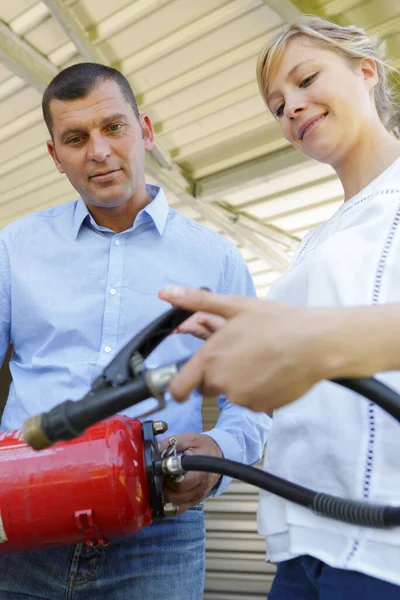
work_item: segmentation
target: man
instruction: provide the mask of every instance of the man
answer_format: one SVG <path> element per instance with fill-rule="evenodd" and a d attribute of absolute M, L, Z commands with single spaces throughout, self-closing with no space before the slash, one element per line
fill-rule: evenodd
<path fill-rule="evenodd" d="M 207 287 L 221 293 L 255 294 L 251 279 L 237 249 L 223 238 L 169 208 L 162 189 L 145 185 L 145 152 L 153 147 L 153 132 L 150 117 L 139 114 L 133 92 L 126 80 L 117 70 L 87 62 L 64 69 L 49 85 L 43 96 L 43 112 L 51 137 L 47 144 L 57 169 L 68 177 L 81 199 L 18 220 L 1 231 L 0 256 L 1 281 L 0 296 L 0 357 L 2 361 L 10 340 L 15 348 L 10 365 L 13 381 L 1 425 L 8 429 L 19 428 L 28 416 L 47 410 L 60 401 L 81 398 L 114 355 L 140 328 L 170 307 L 156 296 L 159 288 L 176 283 Z M 191 473 L 179 484 L 170 483 L 165 490 L 166 500 L 179 506 L 179 517 L 152 525 L 135 536 L 112 542 L 108 548 L 90 549 L 83 545 L 0 556 L 0 600 L 62 599 L 131 600 L 201 600 L 204 581 L 204 515 L 200 503 L 207 495 L 224 492 L 229 481 L 216 475 Z M 267 417 L 236 407 L 220 398 L 221 414 L 215 429 L 201 435 L 201 397 L 196 393 L 182 406 L 167 398 L 167 408 L 154 416 L 169 423 L 169 434 L 178 438 L 178 451 L 221 456 L 252 464 L 260 459 L 268 427 Z M 148 366 L 167 364 L 195 352 L 201 342 L 188 335 L 175 335 L 166 340 L 148 359 Z M 153 398 L 125 413 L 133 417 L 157 405 Z"/>

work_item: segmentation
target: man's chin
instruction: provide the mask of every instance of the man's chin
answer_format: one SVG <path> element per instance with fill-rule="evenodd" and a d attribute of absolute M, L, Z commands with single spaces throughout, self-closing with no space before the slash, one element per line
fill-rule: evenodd
<path fill-rule="evenodd" d="M 125 203 L 127 199 L 121 198 L 93 198 L 82 198 L 87 205 L 99 208 L 104 208 L 104 209 L 117 207 Z"/>

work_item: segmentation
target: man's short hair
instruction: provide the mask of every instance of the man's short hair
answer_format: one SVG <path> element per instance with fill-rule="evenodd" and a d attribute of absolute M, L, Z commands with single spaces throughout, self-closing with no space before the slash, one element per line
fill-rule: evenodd
<path fill-rule="evenodd" d="M 69 66 L 56 75 L 47 87 L 43 95 L 42 104 L 43 116 L 51 136 L 53 135 L 53 123 L 50 108 L 50 104 L 53 99 L 62 100 L 73 100 L 86 97 L 97 85 L 104 81 L 111 80 L 116 82 L 120 88 L 123 95 L 127 102 L 131 105 L 136 116 L 139 120 L 139 112 L 136 99 L 131 87 L 124 75 L 114 68 L 96 63 L 84 62 Z"/>

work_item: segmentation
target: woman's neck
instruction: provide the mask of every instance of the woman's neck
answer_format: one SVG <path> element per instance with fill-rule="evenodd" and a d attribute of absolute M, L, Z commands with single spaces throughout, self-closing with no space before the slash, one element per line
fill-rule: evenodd
<path fill-rule="evenodd" d="M 361 137 L 353 147 L 334 165 L 332 165 L 335 169 L 342 183 L 345 194 L 345 202 L 358 193 L 388 168 L 396 159 L 400 157 L 400 142 L 379 123 L 376 127 L 372 128 L 370 126 L 366 127 L 367 134 L 363 133 Z"/>

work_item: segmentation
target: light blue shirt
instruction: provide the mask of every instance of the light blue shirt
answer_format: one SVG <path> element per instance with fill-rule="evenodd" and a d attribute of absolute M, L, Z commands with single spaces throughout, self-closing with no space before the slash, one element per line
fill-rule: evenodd
<path fill-rule="evenodd" d="M 153 201 L 139 212 L 132 227 L 120 233 L 97 225 L 81 199 L 21 218 L 5 227 L 0 234 L 0 365 L 11 340 L 14 350 L 10 364 L 13 379 L 2 421 L 2 428 L 18 429 L 28 417 L 48 410 L 65 399 L 77 400 L 87 393 L 93 381 L 116 354 L 139 330 L 171 306 L 157 297 L 158 290 L 169 284 L 182 284 L 193 287 L 206 286 L 217 293 L 255 295 L 254 287 L 245 263 L 234 244 L 169 207 L 163 191 L 153 186 L 146 186 Z M 231 404 L 221 397 L 218 403 L 221 411 L 216 427 L 207 433 L 217 442 L 226 458 L 250 464 L 260 461 L 270 421 L 268 417 Z M 165 420 L 169 427 L 167 435 L 202 431 L 201 396 L 194 392 L 186 403 L 177 404 L 167 393 L 166 407 L 151 416 L 155 420 Z M 171 363 L 194 353 L 203 342 L 189 335 L 169 336 L 148 358 L 146 364 L 153 367 Z M 150 399 L 123 413 L 134 418 L 156 406 L 156 399 Z M 230 480 L 224 478 L 217 493 L 225 490 Z"/>

